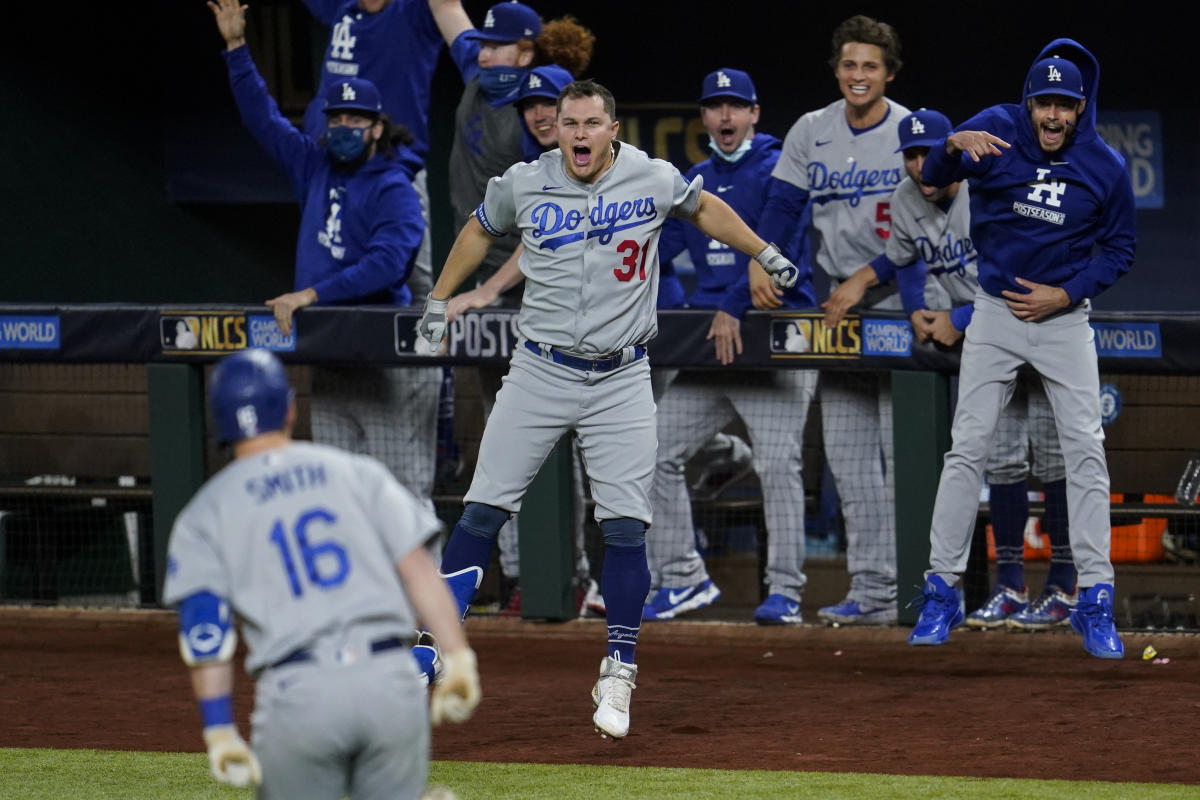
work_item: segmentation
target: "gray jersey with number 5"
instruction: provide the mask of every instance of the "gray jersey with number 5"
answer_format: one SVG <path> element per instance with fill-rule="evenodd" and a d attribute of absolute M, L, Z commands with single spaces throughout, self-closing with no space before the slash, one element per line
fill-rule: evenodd
<path fill-rule="evenodd" d="M 299 648 L 355 627 L 390 635 L 415 630 L 414 616 L 395 570 L 395 563 L 438 531 L 441 523 L 409 492 L 398 484 L 378 461 L 320 445 L 296 442 L 287 446 L 233 461 L 207 482 L 177 517 L 170 539 L 163 603 L 170 606 L 197 592 L 206 591 L 228 599 L 239 618 L 248 650 L 246 669 L 252 674 Z"/>
<path fill-rule="evenodd" d="M 810 251 L 814 253 L 816 262 L 835 281 L 847 278 L 882 252 L 890 230 L 889 196 L 905 175 L 902 155 L 896 152 L 899 142 L 896 122 L 909 113 L 908 109 L 885 97 L 889 110 L 881 122 L 865 130 L 852 130 L 847 121 L 844 98 L 804 115 L 791 127 L 784 141 L 783 150 L 772 175 L 807 192 L 812 211 Z"/>
<path fill-rule="evenodd" d="M 535 162 L 517 164 L 489 182 L 485 199 L 475 214 L 486 231 L 497 237 L 518 229 L 525 249 L 518 261 L 526 282 L 518 325 L 525 339 L 583 355 L 604 355 L 647 342 L 657 334 L 658 233 L 667 216 L 690 217 L 697 208 L 703 181 L 686 182 L 678 169 L 627 144 L 614 142 L 617 156 L 614 165 L 591 185 L 568 177 L 560 150 L 548 151 Z"/>

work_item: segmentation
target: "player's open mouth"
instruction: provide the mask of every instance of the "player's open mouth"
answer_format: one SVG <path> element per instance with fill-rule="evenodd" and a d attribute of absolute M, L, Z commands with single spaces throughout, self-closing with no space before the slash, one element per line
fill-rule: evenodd
<path fill-rule="evenodd" d="M 851 93 L 858 95 L 864 95 L 868 93 L 869 89 L 869 85 L 859 84 L 852 84 L 848 86 Z"/>
<path fill-rule="evenodd" d="M 927 198 L 932 196 L 937 192 L 937 187 L 921 182 L 917 184 L 920 191 Z"/>
<path fill-rule="evenodd" d="M 1055 145 L 1062 142 L 1064 133 L 1064 127 L 1059 124 L 1049 123 L 1043 123 L 1041 126 L 1042 139 L 1045 144 Z"/>
<path fill-rule="evenodd" d="M 576 166 L 583 167 L 589 165 L 592 159 L 592 154 L 590 148 L 580 145 L 575 145 L 572 150 L 572 158 L 573 162 Z"/>
<path fill-rule="evenodd" d="M 733 145 L 735 142 L 736 129 L 731 126 L 724 126 L 719 128 L 717 138 L 719 144 L 726 147 Z"/>
<path fill-rule="evenodd" d="M 538 134 L 548 133 L 550 131 L 554 129 L 554 122 L 552 121 L 535 123 L 534 128 L 534 132 Z"/>

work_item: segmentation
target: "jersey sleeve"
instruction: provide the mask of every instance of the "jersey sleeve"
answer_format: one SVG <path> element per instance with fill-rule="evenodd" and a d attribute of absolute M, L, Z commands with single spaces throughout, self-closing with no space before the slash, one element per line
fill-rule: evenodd
<path fill-rule="evenodd" d="M 674 184 L 673 188 L 672 205 L 669 216 L 686 219 L 692 217 L 695 213 L 699 203 L 700 195 L 703 189 L 703 177 L 698 175 L 689 183 L 678 170 L 672 167 L 674 173 L 673 180 Z"/>
<path fill-rule="evenodd" d="M 476 209 L 475 216 L 486 231 L 493 236 L 500 237 L 512 230 L 516 223 L 515 172 L 522 164 L 509 168 L 503 175 L 489 179 L 484 200 Z"/>
<path fill-rule="evenodd" d="M 808 144 L 810 124 L 806 116 L 801 117 L 790 129 L 783 142 L 781 154 L 771 173 L 772 177 L 790 184 L 806 193 L 810 189 L 808 178 L 809 144 Z"/>
<path fill-rule="evenodd" d="M 168 547 L 167 572 L 163 587 L 163 604 L 167 606 L 177 605 L 182 600 L 198 592 L 207 591 L 227 599 L 230 595 L 229 581 L 216 545 L 195 512 L 189 513 L 186 508 L 180 515 L 171 532 Z"/>
<path fill-rule="evenodd" d="M 461 33 L 450 46 L 449 51 L 452 60 L 458 69 L 465 85 L 479 73 L 478 55 L 481 48 L 478 39 L 468 35 L 474 32 L 473 28 Z"/>

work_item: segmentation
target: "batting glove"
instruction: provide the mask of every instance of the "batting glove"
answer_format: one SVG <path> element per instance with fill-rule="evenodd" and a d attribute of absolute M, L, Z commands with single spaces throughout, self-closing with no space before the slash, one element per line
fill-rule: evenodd
<path fill-rule="evenodd" d="M 436 725 L 445 720 L 457 723 L 463 722 L 470 718 L 480 701 L 481 693 L 475 653 L 469 647 L 443 653 L 444 673 L 441 680 L 433 687 L 431 700 L 430 717 L 432 724 Z"/>
<path fill-rule="evenodd" d="M 788 289 L 796 284 L 798 277 L 798 270 L 779 250 L 774 244 L 769 244 L 755 256 L 756 260 L 771 277 L 775 286 L 780 289 Z"/>
<path fill-rule="evenodd" d="M 448 300 L 438 300 L 434 299 L 431 292 L 426 299 L 422 315 L 418 323 L 417 330 L 419 335 L 435 350 L 440 347 L 445 337 L 445 332 L 447 325 L 447 314 Z"/>
<path fill-rule="evenodd" d="M 262 784 L 261 767 L 256 757 L 244 739 L 240 736 L 235 725 L 229 724 L 207 726 L 202 733 L 207 746 L 211 773 L 216 780 L 237 787 Z"/>

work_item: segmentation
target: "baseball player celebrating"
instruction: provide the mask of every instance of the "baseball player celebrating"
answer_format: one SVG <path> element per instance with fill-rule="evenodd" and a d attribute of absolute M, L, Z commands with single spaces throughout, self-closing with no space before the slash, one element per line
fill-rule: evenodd
<path fill-rule="evenodd" d="M 702 189 L 701 179 L 688 184 L 676 168 L 616 139 L 615 102 L 609 90 L 589 79 L 567 85 L 558 98 L 558 147 L 531 163 L 517 164 L 489 182 L 485 199 L 459 234 L 427 303 L 418 329 L 433 345 L 442 343 L 448 299 L 483 259 L 493 239 L 515 230 L 525 246 L 520 265 L 526 281 L 518 324 L 522 339 L 485 427 L 472 484 L 465 497 L 465 507 L 443 554 L 442 569 L 464 614 L 491 559 L 498 530 L 519 509 L 526 490 L 554 445 L 568 430 L 576 433 L 595 501 L 595 515 L 605 540 L 602 586 L 607 612 L 608 650 L 592 693 L 595 726 L 604 736 L 623 738 L 629 730 L 629 705 L 637 674 L 635 655 L 643 602 L 649 588 L 645 533 L 652 520 L 649 496 L 657 442 L 646 344 L 656 335 L 657 247 L 659 230 L 668 216 L 687 218 L 712 237 L 754 257 L 782 288 L 794 284 L 797 268 L 750 230 L 726 203 Z"/>
<path fill-rule="evenodd" d="M 266 350 L 245 350 L 223 358 L 212 372 L 209 392 L 212 420 L 221 441 L 233 447 L 234 460 L 204 484 L 178 516 L 170 537 L 163 603 L 179 607 L 179 646 L 199 704 L 212 774 L 217 780 L 239 786 L 261 783 L 259 798 L 416 798 L 425 787 L 430 749 L 429 721 L 469 719 L 480 698 L 475 658 L 458 623 L 455 604 L 423 544 L 439 531 L 439 522 L 375 460 L 321 445 L 293 442 L 289 436 L 296 417 L 294 396 L 281 363 Z M 247 644 L 246 669 L 256 680 L 252 749 L 239 735 L 232 711 L 233 657 L 236 646 L 235 616 Z M 440 640 L 445 674 L 433 690 L 428 716 L 424 683 L 409 650 L 415 613 Z"/>
<path fill-rule="evenodd" d="M 986 465 L 991 519 L 996 543 L 997 583 L 986 602 L 966 617 L 966 626 L 978 628 L 1008 627 L 1034 631 L 1066 623 L 1074 595 L 1075 576 L 1067 529 L 1065 467 L 1051 410 L 1040 380 L 1021 373 L 1016 392 L 1001 412 L 996 436 Z M 974 297 L 978 290 L 977 255 L 970 233 L 969 192 L 966 182 L 955 182 L 940 188 L 923 183 L 921 169 L 931 146 L 951 134 L 950 120 L 935 110 L 921 109 L 902 119 L 897 127 L 907 175 L 891 197 L 891 232 L 884 255 L 859 270 L 833 293 L 842 300 L 838 309 L 827 303 L 827 324 L 835 324 L 841 310 L 857 303 L 864 291 L 895 274 L 917 339 L 952 347 L 960 341 L 972 315 Z M 1044 591 L 1031 607 L 1023 577 L 1024 533 L 1029 513 L 1027 483 L 1032 450 L 1032 470 L 1043 484 L 1047 508 L 1042 527 L 1051 540 L 1051 563 Z"/>
<path fill-rule="evenodd" d="M 735 374 L 705 370 L 684 370 L 669 384 L 659 401 L 658 430 L 659 447 L 652 496 L 656 520 L 646 543 L 653 585 L 659 587 L 644 606 L 643 619 L 661 621 L 710 604 L 719 594 L 694 543 L 693 521 L 685 471 L 687 460 L 737 416 L 743 420 L 751 437 L 755 468 L 761 483 L 768 536 L 767 598 L 752 615 L 761 624 L 801 623 L 800 602 L 806 580 L 803 570 L 805 546 L 802 434 L 817 379 L 812 370 L 739 371 Z M 725 67 L 708 74 L 702 82 L 700 115 L 710 139 L 711 158 L 692 167 L 685 178 L 701 177 L 752 227 L 757 225 L 764 198 L 764 187 L 779 158 L 781 143 L 776 137 L 754 131 L 760 111 L 750 74 Z M 729 364 L 741 350 L 740 319 L 751 304 L 747 279 L 749 257 L 677 220 L 669 220 L 664 226 L 658 254 L 666 262 L 687 249 L 696 268 L 698 286 L 688 299 L 689 307 L 716 309 L 708 337 L 714 341 L 719 362 Z M 790 307 L 810 308 L 816 305 L 810 280 L 806 279 L 786 291 L 782 300 Z"/>
<path fill-rule="evenodd" d="M 811 212 L 809 250 L 836 286 L 882 253 L 888 232 L 889 197 L 903 177 L 903 162 L 897 154 L 896 121 L 910 112 L 885 96 L 885 90 L 901 66 L 899 37 L 890 25 L 859 15 L 843 21 L 833 33 L 831 63 L 843 97 L 829 106 L 804 114 L 788 132 L 770 183 L 760 229 L 769 241 L 788 242 L 806 210 Z M 819 376 L 825 453 L 841 498 L 847 538 L 847 565 L 852 581 L 843 602 L 819 609 L 818 617 L 831 624 L 894 624 L 897 618 L 891 404 L 885 375 L 828 371 Z M 779 308 L 779 293 L 751 271 L 749 278 L 755 307 Z M 863 307 L 899 310 L 901 301 L 893 284 L 866 294 Z"/>
<path fill-rule="evenodd" d="M 941 644 L 963 619 L 962 596 L 956 582 L 966 564 L 982 471 L 1000 411 L 1013 388 L 1018 367 L 1027 362 L 1040 374 L 1053 409 L 1066 466 L 1069 531 L 1080 591 L 1070 619 L 1090 655 L 1120 659 L 1125 654 L 1112 613 L 1114 571 L 1110 559 L 1109 483 L 1100 417 L 1098 363 L 1089 322 L 1090 298 L 1114 283 L 1131 266 L 1136 245 L 1135 214 L 1131 183 L 1121 157 L 1098 137 L 1095 127 L 1099 66 L 1094 56 L 1073 39 L 1055 39 L 1041 51 L 1024 79 L 1023 103 L 988 107 L 930 149 L 922 171 L 925 182 L 938 187 L 966 178 L 972 193 L 971 234 L 979 249 L 979 291 L 962 353 L 958 403 L 952 428 L 953 446 L 945 457 L 931 528 L 931 556 L 920 617 L 910 636 L 911 644 Z"/>
<path fill-rule="evenodd" d="M 296 311 L 310 305 L 410 305 L 412 296 L 407 284 L 425 230 L 419 197 L 410 178 L 419 161 L 409 146 L 413 139 L 403 126 L 393 125 L 383 111 L 380 91 L 367 79 L 348 78 L 330 87 L 322 102 L 327 123 L 321 140 L 302 134 L 280 112 L 255 67 L 245 39 L 245 8 L 235 0 L 208 2 L 226 46 L 224 53 L 232 92 L 244 124 L 272 159 L 286 171 L 301 209 L 293 290 L 267 301 L 283 334 L 291 332 Z M 441 368 L 314 367 L 311 407 L 313 439 L 381 459 L 406 487 L 423 498 L 431 498 L 436 465 L 436 421 Z"/>

